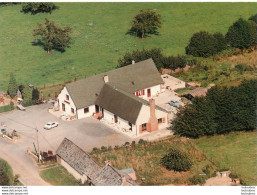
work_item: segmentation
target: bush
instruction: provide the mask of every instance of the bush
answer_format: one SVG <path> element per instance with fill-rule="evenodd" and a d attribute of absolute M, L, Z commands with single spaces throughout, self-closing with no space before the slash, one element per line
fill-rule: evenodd
<path fill-rule="evenodd" d="M 116 150 L 120 149 L 120 146 L 116 145 L 115 144 L 114 150 Z"/>
<path fill-rule="evenodd" d="M 257 14 L 256 14 L 252 16 L 247 20 L 249 20 L 254 21 L 257 25 Z"/>
<path fill-rule="evenodd" d="M 257 38 L 256 23 L 250 20 L 248 21 L 245 20 L 241 18 L 239 19 L 229 27 L 228 32 L 227 31 L 225 38 L 232 48 L 233 47 L 241 49 L 246 49 L 257 44 Z"/>
<path fill-rule="evenodd" d="M 33 15 L 34 15 L 41 12 L 42 13 L 47 12 L 45 13 L 49 13 L 51 14 L 53 10 L 57 9 L 57 6 L 53 3 L 34 3 L 30 2 L 32 3 L 23 3 L 21 12 L 28 13 L 30 12 L 32 16 Z"/>
<path fill-rule="evenodd" d="M 22 106 L 26 107 L 34 105 L 36 105 L 36 100 L 25 100 L 22 102 Z"/>
<path fill-rule="evenodd" d="M 101 152 L 99 151 L 101 150 L 96 147 L 95 146 L 92 150 L 92 153 L 96 153 Z"/>
<path fill-rule="evenodd" d="M 212 176 L 211 172 L 211 168 L 208 164 L 202 171 L 205 173 L 208 178 L 210 178 Z"/>
<path fill-rule="evenodd" d="M 107 151 L 107 147 L 103 146 L 101 147 L 101 151 L 106 152 Z"/>
<path fill-rule="evenodd" d="M 206 180 L 206 176 L 198 175 L 197 175 L 193 176 L 193 177 L 189 179 L 190 183 L 194 185 L 199 185 L 197 184 L 201 185 L 205 184 Z"/>
<path fill-rule="evenodd" d="M 193 34 L 188 45 L 185 49 L 186 50 L 186 54 L 195 56 L 196 57 L 209 57 L 219 52 L 224 47 L 223 45 L 219 47 L 217 46 L 219 41 L 220 43 L 222 40 L 221 34 L 216 34 L 215 37 L 211 34 L 205 31 L 200 31 L 200 32 Z"/>
<path fill-rule="evenodd" d="M 125 66 L 132 64 L 132 61 L 138 62 L 152 58 L 154 62 L 155 63 L 158 70 L 160 70 L 163 66 L 163 62 L 162 64 L 163 57 L 162 50 L 159 48 L 152 48 L 154 49 L 151 49 L 135 50 L 130 53 L 128 51 L 124 56 L 124 57 L 119 59 L 118 61 L 119 65 L 117 68 Z"/>
<path fill-rule="evenodd" d="M 146 144 L 148 142 L 146 140 L 140 139 L 138 142 L 138 144 Z"/>
<path fill-rule="evenodd" d="M 162 157 L 161 162 L 166 168 L 170 170 L 181 171 L 186 171 L 190 169 L 192 165 L 192 162 L 190 157 L 187 153 L 183 152 L 178 149 L 174 148 L 171 148 L 169 153 Z"/>
<path fill-rule="evenodd" d="M 236 179 L 240 177 L 238 175 L 234 173 L 230 173 L 229 177 L 232 179 Z"/>
<path fill-rule="evenodd" d="M 5 112 L 7 112 L 13 110 L 14 108 L 13 104 L 9 104 L 11 105 L 8 105 L 0 107 L 0 113 Z"/>
<path fill-rule="evenodd" d="M 13 185 L 14 181 L 14 177 L 12 169 L 10 166 L 5 160 L 1 159 L 0 160 L 0 186 L 9 186 Z"/>
<path fill-rule="evenodd" d="M 240 74 L 244 74 L 242 73 L 246 71 L 249 70 L 249 66 L 246 64 L 238 64 L 235 66 L 235 70 L 239 72 Z"/>

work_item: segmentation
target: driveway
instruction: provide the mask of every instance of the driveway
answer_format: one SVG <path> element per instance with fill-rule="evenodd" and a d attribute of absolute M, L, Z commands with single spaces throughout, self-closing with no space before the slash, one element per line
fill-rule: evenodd
<path fill-rule="evenodd" d="M 47 111 L 51 104 L 43 104 L 29 107 L 24 111 L 13 111 L 0 114 L 0 123 L 5 122 L 7 126 L 7 131 L 11 132 L 14 128 L 20 136 L 20 139 L 15 143 L 10 143 L 0 138 L 0 157 L 8 161 L 12 167 L 15 174 L 20 174 L 20 178 L 24 185 L 47 185 L 39 176 L 37 167 L 31 158 L 27 156 L 26 151 L 29 147 L 33 152 L 34 148 L 33 143 L 37 146 L 36 132 L 35 128 L 39 129 L 38 133 L 39 147 L 41 151 L 51 150 L 55 152 L 63 139 L 65 137 L 69 139 L 89 153 L 93 147 L 112 146 L 124 144 L 127 141 L 131 142 L 133 139 L 118 133 L 109 127 L 97 120 L 92 118 L 88 118 L 72 121 L 64 121 L 54 116 Z M 59 126 L 50 130 L 44 130 L 43 127 L 48 121 L 58 121 Z"/>

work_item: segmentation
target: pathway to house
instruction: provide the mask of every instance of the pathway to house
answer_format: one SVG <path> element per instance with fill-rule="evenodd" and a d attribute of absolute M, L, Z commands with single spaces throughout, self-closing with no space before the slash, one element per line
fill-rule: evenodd
<path fill-rule="evenodd" d="M 24 148 L 17 144 L 10 143 L 4 139 L 0 138 L 0 158 L 4 159 L 5 160 L 9 163 L 13 170 L 14 174 L 19 174 L 19 179 L 22 184 L 26 186 L 45 186 L 50 185 L 50 184 L 46 182 L 40 177 L 39 173 L 38 168 L 34 160 L 26 154 L 26 150 L 24 150 Z"/>

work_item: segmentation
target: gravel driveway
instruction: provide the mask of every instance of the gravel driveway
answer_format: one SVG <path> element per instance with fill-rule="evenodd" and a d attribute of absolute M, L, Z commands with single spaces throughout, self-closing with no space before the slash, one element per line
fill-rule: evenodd
<path fill-rule="evenodd" d="M 121 145 L 127 141 L 132 141 L 132 139 L 116 132 L 114 130 L 97 120 L 92 118 L 88 118 L 72 121 L 64 121 L 52 115 L 48 111 L 49 104 L 44 104 L 28 107 L 25 112 L 17 110 L 6 113 L 0 113 L 0 123 L 5 122 L 7 126 L 7 131 L 11 132 L 14 128 L 21 137 L 16 143 L 10 143 L 0 138 L 0 157 L 8 161 L 12 167 L 15 174 L 20 174 L 20 178 L 24 185 L 49 185 L 41 179 L 38 173 L 38 169 L 33 161 L 26 153 L 28 147 L 32 150 L 34 150 L 33 141 L 36 145 L 36 127 L 39 131 L 38 135 L 40 151 L 44 151 L 51 150 L 55 152 L 64 137 L 68 138 L 84 150 L 89 152 L 94 147 Z M 48 121 L 55 121 L 59 123 L 59 126 L 50 130 L 44 130 L 43 127 Z"/>

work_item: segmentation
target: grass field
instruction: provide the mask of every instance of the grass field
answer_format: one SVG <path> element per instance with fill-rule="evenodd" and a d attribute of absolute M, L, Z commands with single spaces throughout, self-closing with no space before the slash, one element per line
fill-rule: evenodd
<path fill-rule="evenodd" d="M 202 169 L 203 170 L 207 165 L 211 167 L 212 171 L 214 171 L 215 167 L 212 162 L 208 160 L 204 154 L 195 148 L 191 142 L 185 142 L 174 136 L 172 136 L 165 140 L 155 142 L 151 142 L 144 144 L 137 144 L 135 148 L 131 147 L 124 147 L 116 150 L 112 150 L 104 152 L 102 151 L 91 154 L 96 161 L 104 166 L 104 161 L 110 160 L 112 165 L 116 168 L 121 169 L 132 168 L 136 171 L 137 181 L 140 185 L 168 185 L 172 184 L 177 185 L 188 185 L 188 179 L 192 177 L 197 174 L 203 173 Z M 167 170 L 161 163 L 161 158 L 168 152 L 171 147 L 176 147 L 187 153 L 192 157 L 193 165 L 189 171 L 185 172 L 176 172 Z M 145 178 L 145 182 L 142 182 L 141 178 Z"/>
<path fill-rule="evenodd" d="M 56 10 L 51 14 L 39 14 L 33 15 L 21 13 L 21 5 L 8 6 L 0 8 L 1 15 L 0 20 L 0 40 L 0 90 L 5 90 L 9 79 L 9 73 L 14 72 L 19 83 L 31 83 L 37 86 L 43 86 L 44 84 L 63 83 L 64 80 L 71 80 L 76 77 L 81 78 L 109 70 L 114 69 L 117 65 L 117 60 L 127 52 L 135 49 L 159 47 L 163 49 L 164 53 L 168 55 L 173 54 L 184 54 L 184 49 L 193 33 L 202 30 L 206 30 L 212 33 L 219 31 L 225 34 L 228 28 L 234 21 L 240 17 L 247 19 L 251 15 L 255 14 L 257 7 L 257 3 L 56 3 L 60 9 Z M 63 53 L 53 51 L 51 55 L 47 55 L 45 51 L 39 46 L 31 46 L 34 39 L 32 35 L 32 29 L 36 27 L 38 22 L 43 22 L 46 17 L 54 21 L 61 26 L 70 25 L 73 29 L 73 45 Z M 140 9 L 146 9 L 152 8 L 162 15 L 163 25 L 158 36 L 152 36 L 146 39 L 141 40 L 137 38 L 126 34 L 129 28 L 131 19 Z"/>
<path fill-rule="evenodd" d="M 242 180 L 246 185 L 257 185 L 257 134 L 255 130 L 254 132 L 240 133 L 231 133 L 227 135 L 223 135 L 215 136 L 208 138 L 202 138 L 194 140 L 194 142 L 200 150 L 206 154 L 219 168 L 229 168 L 232 172 L 237 174 Z"/>
<path fill-rule="evenodd" d="M 55 186 L 78 186 L 79 184 L 79 183 L 66 169 L 59 165 L 51 166 L 51 165 L 40 171 L 40 176 L 47 182 Z"/>

